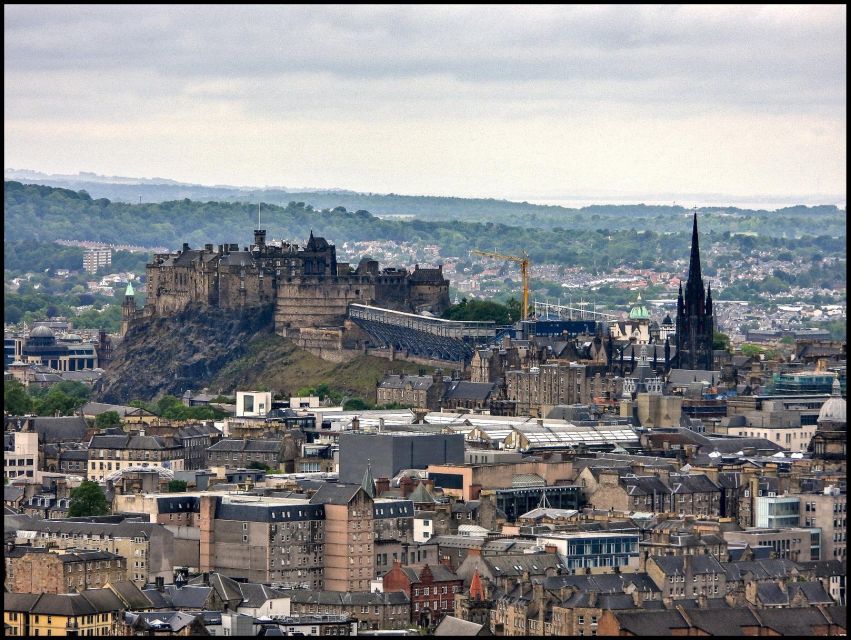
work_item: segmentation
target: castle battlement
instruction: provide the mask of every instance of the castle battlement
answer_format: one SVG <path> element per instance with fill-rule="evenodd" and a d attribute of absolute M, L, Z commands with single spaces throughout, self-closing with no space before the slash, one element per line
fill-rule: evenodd
<path fill-rule="evenodd" d="M 349 303 L 364 304 L 411 312 L 427 310 L 438 315 L 449 306 L 448 281 L 443 275 L 442 268 L 424 269 L 379 268 L 378 261 L 363 259 L 356 267 L 337 262 L 335 245 L 312 233 L 303 248 L 294 243 L 266 244 L 266 230 L 254 230 L 254 245 L 240 249 L 238 244 L 206 244 L 203 249 L 192 249 L 186 242 L 177 253 L 158 253 L 146 267 L 148 299 L 143 314 L 165 316 L 177 313 L 192 302 L 221 309 L 239 310 L 275 305 L 275 331 L 285 336 L 288 329 L 343 326 Z"/>

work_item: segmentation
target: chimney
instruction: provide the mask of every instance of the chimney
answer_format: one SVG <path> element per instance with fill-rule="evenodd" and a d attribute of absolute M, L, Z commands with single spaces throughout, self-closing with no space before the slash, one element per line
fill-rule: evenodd
<path fill-rule="evenodd" d="M 557 546 L 553 544 L 546 544 L 544 547 L 545 552 L 549 554 L 557 554 L 558 552 Z"/>
<path fill-rule="evenodd" d="M 595 589 L 589 592 L 588 608 L 592 608 L 596 607 L 598 599 L 598 593 Z"/>
<path fill-rule="evenodd" d="M 355 431 L 359 430 L 359 420 L 358 416 L 353 416 L 351 424 L 351 428 L 354 432 Z"/>
<path fill-rule="evenodd" d="M 376 489 L 376 496 L 379 496 L 389 490 L 390 486 L 390 482 L 389 478 L 384 477 L 380 477 L 375 481 Z"/>
<path fill-rule="evenodd" d="M 451 559 L 448 555 L 444 555 L 439 557 L 439 564 L 446 566 L 450 571 L 453 570 Z"/>
<path fill-rule="evenodd" d="M 385 422 L 383 417 L 379 417 L 379 421 L 378 430 L 380 434 L 383 431 Z"/>
<path fill-rule="evenodd" d="M 399 487 L 403 498 L 407 498 L 413 491 L 415 487 L 413 480 L 407 475 L 401 478 L 399 483 Z"/>
<path fill-rule="evenodd" d="M 630 595 L 632 596 L 633 603 L 636 608 L 641 608 L 642 601 L 641 599 L 639 589 L 635 588 Z"/>

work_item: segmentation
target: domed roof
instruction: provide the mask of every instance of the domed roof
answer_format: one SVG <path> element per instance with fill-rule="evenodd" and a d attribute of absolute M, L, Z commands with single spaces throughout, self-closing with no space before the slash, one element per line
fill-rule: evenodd
<path fill-rule="evenodd" d="M 643 303 L 641 298 L 641 294 L 639 293 L 636 301 L 633 305 L 629 313 L 629 318 L 633 320 L 650 320 L 650 315 Z"/>
<path fill-rule="evenodd" d="M 55 337 L 53 331 L 47 326 L 42 325 L 37 327 L 30 332 L 29 337 L 34 338 L 51 338 Z"/>
<path fill-rule="evenodd" d="M 818 423 L 826 422 L 841 423 L 843 424 L 847 422 L 846 415 L 846 400 L 841 397 L 841 387 L 838 376 L 833 383 L 831 396 L 822 407 L 817 420 Z"/>
<path fill-rule="evenodd" d="M 670 314 L 667 314 L 663 320 L 662 323 L 664 325 L 673 325 L 673 322 L 671 318 Z"/>

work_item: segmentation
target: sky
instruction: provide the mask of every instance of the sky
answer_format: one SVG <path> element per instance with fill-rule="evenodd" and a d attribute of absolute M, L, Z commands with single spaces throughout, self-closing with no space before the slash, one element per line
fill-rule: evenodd
<path fill-rule="evenodd" d="M 433 6 L 110 6 L 4 5 L 4 161 L 6 169 L 166 178 L 199 184 L 340 188 L 379 193 L 496 197 L 530 201 L 582 199 L 605 201 L 725 198 L 737 201 L 759 198 L 830 204 L 846 194 L 846 9 L 844 5 L 606 6 Z"/>

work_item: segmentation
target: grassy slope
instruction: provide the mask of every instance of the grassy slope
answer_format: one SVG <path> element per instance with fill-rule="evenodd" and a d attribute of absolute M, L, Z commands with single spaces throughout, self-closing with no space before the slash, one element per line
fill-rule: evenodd
<path fill-rule="evenodd" d="M 210 384 L 210 388 L 229 392 L 235 389 L 267 389 L 285 394 L 293 394 L 302 387 L 327 383 L 331 388 L 353 397 L 359 397 L 375 403 L 375 384 L 388 371 L 416 373 L 423 367 L 413 363 L 399 361 L 391 362 L 387 360 L 370 356 L 359 356 L 350 362 L 339 364 L 325 361 L 297 347 L 290 341 L 277 335 L 265 333 L 257 335 L 250 341 L 248 355 L 224 367 Z"/>

